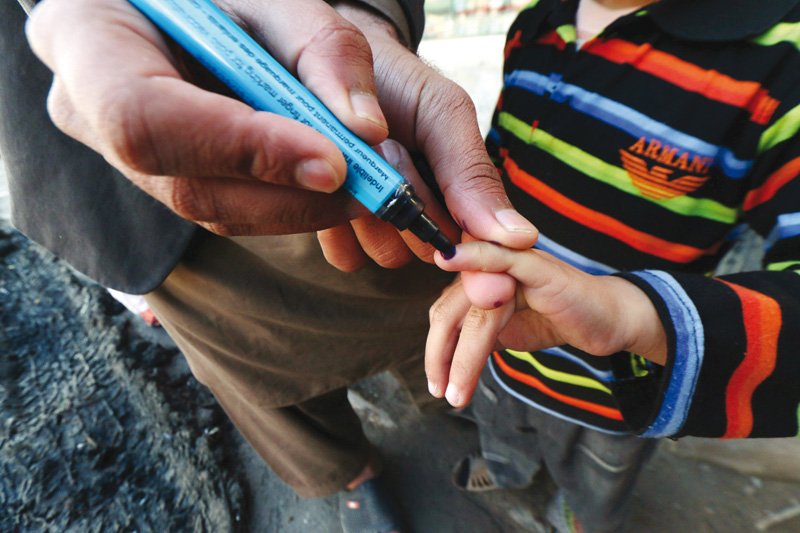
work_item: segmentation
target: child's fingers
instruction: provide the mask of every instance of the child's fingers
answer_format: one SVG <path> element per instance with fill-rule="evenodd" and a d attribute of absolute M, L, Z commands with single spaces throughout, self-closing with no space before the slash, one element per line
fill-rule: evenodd
<path fill-rule="evenodd" d="M 453 407 L 460 408 L 468 404 L 477 385 L 482 370 L 491 351 L 495 349 L 496 341 L 499 332 L 509 320 L 515 309 L 514 301 L 510 300 L 499 308 L 491 310 L 485 310 L 472 306 L 463 321 L 459 338 L 450 366 L 449 378 L 445 396 L 447 400 Z"/>
<path fill-rule="evenodd" d="M 471 305 L 458 280 L 445 290 L 443 294 L 432 306 L 429 313 L 430 327 L 426 343 L 425 360 L 425 369 L 428 381 L 429 390 L 433 396 L 440 398 L 444 396 L 450 371 L 450 366 L 457 342 L 462 319 L 468 311 Z"/>
<path fill-rule="evenodd" d="M 458 272 L 507 273 L 527 286 L 536 288 L 547 282 L 555 273 L 554 269 L 558 262 L 540 250 L 514 250 L 486 242 L 475 241 L 457 245 L 455 254 L 451 259 L 447 260 L 437 253 L 435 257 L 436 264 L 445 271 Z M 500 278 L 489 278 L 495 280 Z"/>
<path fill-rule="evenodd" d="M 451 271 L 491 272 L 495 273 L 506 272 L 511 268 L 517 255 L 528 252 L 528 250 L 523 251 L 513 250 L 491 243 L 483 241 L 474 241 L 470 242 L 462 242 L 456 246 L 456 252 L 450 259 L 446 259 L 440 254 L 436 254 L 436 264 L 444 270 Z"/>
<path fill-rule="evenodd" d="M 461 275 L 462 282 L 464 290 L 472 304 L 477 307 L 488 310 L 495 309 L 515 298 L 516 286 L 516 281 L 510 276 L 504 273 L 463 271 Z"/>

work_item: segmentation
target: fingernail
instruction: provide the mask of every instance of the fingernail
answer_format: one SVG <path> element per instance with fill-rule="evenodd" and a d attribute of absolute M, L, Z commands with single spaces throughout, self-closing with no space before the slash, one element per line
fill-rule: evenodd
<path fill-rule="evenodd" d="M 501 209 L 495 212 L 495 216 L 497 220 L 507 231 L 515 233 L 523 233 L 534 234 L 536 230 L 532 223 L 522 216 L 516 210 L 509 208 Z"/>
<path fill-rule="evenodd" d="M 400 162 L 400 151 L 398 145 L 393 141 L 389 140 L 384 142 L 380 144 L 380 149 L 382 154 L 384 158 L 391 166 L 396 168 Z"/>
<path fill-rule="evenodd" d="M 326 159 L 311 159 L 300 162 L 295 169 L 295 178 L 300 185 L 307 189 L 324 192 L 332 192 L 339 188 L 341 184 L 337 178 L 336 173 L 332 165 Z"/>
<path fill-rule="evenodd" d="M 462 395 L 458 388 L 451 383 L 446 388 L 445 397 L 450 405 L 457 407 L 461 405 Z"/>
<path fill-rule="evenodd" d="M 437 398 L 441 398 L 441 394 L 440 387 L 432 381 L 428 380 L 428 389 L 431 395 Z"/>
<path fill-rule="evenodd" d="M 377 99 L 373 94 L 360 91 L 352 91 L 350 95 L 352 108 L 356 115 L 361 118 L 368 120 L 383 128 L 388 130 L 388 125 L 384 117 Z"/>

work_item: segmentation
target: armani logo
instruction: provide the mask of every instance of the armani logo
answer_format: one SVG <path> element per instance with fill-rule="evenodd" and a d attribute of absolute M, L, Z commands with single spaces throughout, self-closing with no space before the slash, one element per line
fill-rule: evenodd
<path fill-rule="evenodd" d="M 627 149 L 620 149 L 621 162 L 634 184 L 644 196 L 656 199 L 666 199 L 683 195 L 695 191 L 707 181 L 713 158 L 697 155 L 685 150 L 665 144 L 658 140 L 642 137 Z"/>

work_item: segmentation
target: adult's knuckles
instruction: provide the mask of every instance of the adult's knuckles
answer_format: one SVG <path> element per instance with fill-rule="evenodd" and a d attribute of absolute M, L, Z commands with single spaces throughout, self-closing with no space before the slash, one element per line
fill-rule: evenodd
<path fill-rule="evenodd" d="M 330 60 L 344 61 L 350 65 L 356 65 L 372 69 L 372 54 L 371 49 L 365 37 L 358 28 L 343 19 L 333 19 L 324 24 L 312 37 L 297 58 L 298 63 L 308 57 L 306 54 Z"/>
<path fill-rule="evenodd" d="M 377 243 L 371 243 L 365 251 L 379 266 L 390 269 L 402 267 L 412 260 L 412 255 L 403 241 L 399 239 L 390 239 Z"/>
<path fill-rule="evenodd" d="M 496 169 L 482 148 L 465 148 L 459 169 L 459 182 L 448 182 L 442 186 L 442 192 L 447 198 L 449 194 L 455 193 L 460 195 L 469 196 L 506 195 L 503 186 Z"/>
<path fill-rule="evenodd" d="M 54 79 L 47 97 L 46 108 L 52 122 L 59 130 L 72 137 L 80 140 L 80 134 L 85 132 L 79 131 L 75 124 L 75 111 L 74 106 L 60 78 L 57 75 Z"/>
<path fill-rule="evenodd" d="M 301 50 L 297 57 L 297 69 L 304 77 L 308 77 L 308 82 L 314 84 L 313 78 L 321 76 L 329 76 L 332 68 L 339 72 L 360 73 L 354 80 L 362 90 L 372 91 L 374 86 L 372 79 L 373 66 L 372 59 L 372 51 L 364 35 L 353 25 L 343 19 L 329 21 L 318 30 Z M 369 72 L 370 76 L 364 77 L 363 72 Z M 324 82 L 329 83 L 326 77 Z"/>
<path fill-rule="evenodd" d="M 225 215 L 220 212 L 220 208 L 216 200 L 216 195 L 205 187 L 198 179 L 185 177 L 171 178 L 171 207 L 176 214 L 188 220 L 217 223 L 225 221 Z"/>
<path fill-rule="evenodd" d="M 457 185 L 457 192 L 471 194 L 503 193 L 503 189 L 497 170 L 489 157 L 480 134 L 476 119 L 476 111 L 473 101 L 462 88 L 448 80 L 438 80 L 426 84 L 420 97 L 421 107 L 428 110 L 419 115 L 417 127 L 420 133 L 427 132 L 426 137 L 429 143 L 436 146 L 438 153 L 448 155 L 458 151 L 458 174 L 463 177 L 457 183 L 439 183 L 445 196 L 451 186 Z M 428 123 L 434 121 L 439 121 L 442 116 L 446 116 L 451 124 L 449 128 L 455 135 L 433 137 L 431 132 L 441 131 L 441 125 Z"/>
<path fill-rule="evenodd" d="M 155 175 L 165 174 L 165 166 L 161 159 L 161 151 L 158 147 L 170 143 L 169 139 L 155 133 L 148 111 L 148 102 L 150 95 L 136 86 L 127 86 L 105 91 L 106 96 L 97 101 L 93 115 L 89 121 L 96 129 L 103 150 L 113 154 L 113 158 L 130 168 L 143 173 Z"/>
<path fill-rule="evenodd" d="M 476 115 L 476 109 L 474 103 L 465 90 L 455 83 L 436 74 L 434 78 L 428 79 L 422 88 L 420 95 L 420 106 L 428 108 L 435 113 L 427 113 L 432 120 L 439 120 L 441 116 L 458 117 L 464 117 L 473 120 Z"/>
<path fill-rule="evenodd" d="M 313 198 L 307 196 L 301 199 L 297 198 L 288 201 L 275 200 L 272 204 L 273 209 L 269 209 L 269 220 L 264 220 L 261 224 L 265 224 L 274 229 L 273 233 L 292 233 L 316 231 L 346 223 L 350 220 L 346 212 L 340 208 L 340 204 L 328 195 L 320 196 Z"/>
<path fill-rule="evenodd" d="M 367 263 L 366 257 L 360 254 L 334 254 L 336 255 L 331 255 L 328 261 L 332 266 L 341 271 L 347 273 L 353 273 L 362 269 Z"/>
<path fill-rule="evenodd" d="M 283 159 L 280 154 L 286 155 L 286 149 L 276 149 L 275 126 L 271 124 L 264 124 L 251 129 L 247 128 L 248 133 L 254 131 L 256 136 L 254 140 L 241 138 L 232 146 L 227 149 L 231 152 L 232 166 L 236 175 L 251 177 L 273 183 L 286 183 L 290 181 L 284 168 Z"/>

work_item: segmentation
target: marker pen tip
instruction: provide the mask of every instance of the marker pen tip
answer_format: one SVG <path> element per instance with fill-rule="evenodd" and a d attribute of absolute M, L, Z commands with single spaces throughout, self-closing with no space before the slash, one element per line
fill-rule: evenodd
<path fill-rule="evenodd" d="M 455 246 L 444 234 L 439 231 L 430 242 L 438 250 L 439 250 L 445 260 L 450 260 L 455 256 L 456 252 Z"/>

